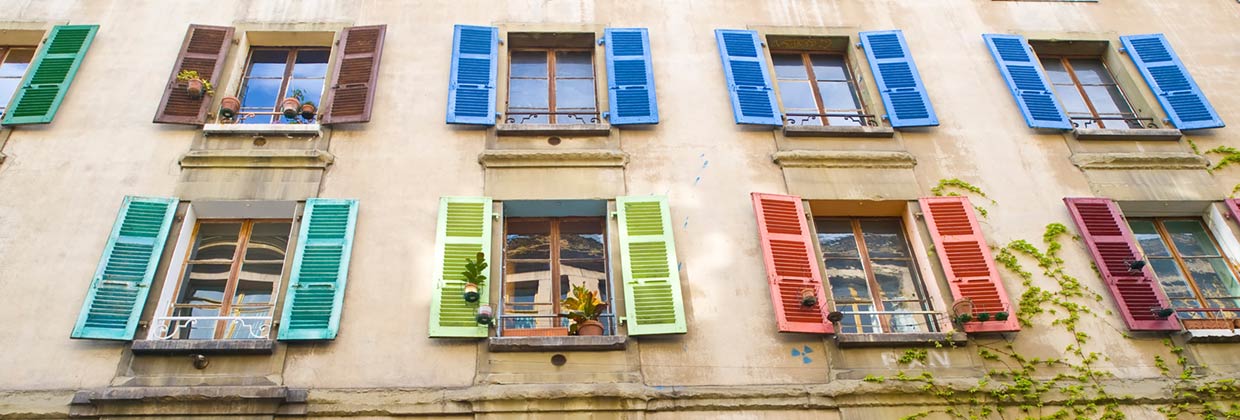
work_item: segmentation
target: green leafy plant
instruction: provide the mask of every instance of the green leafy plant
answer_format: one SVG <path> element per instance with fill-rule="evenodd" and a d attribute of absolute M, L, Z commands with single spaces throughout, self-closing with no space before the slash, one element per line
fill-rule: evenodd
<path fill-rule="evenodd" d="M 205 95 L 214 95 L 214 89 L 211 83 L 205 79 L 201 78 L 198 72 L 193 70 L 182 70 L 176 75 L 176 80 L 182 82 L 188 82 L 192 80 L 200 81 L 203 85 L 203 90 Z"/>
<path fill-rule="evenodd" d="M 562 308 L 566 311 L 565 316 L 574 322 L 570 327 L 570 334 L 577 334 L 582 324 L 587 321 L 597 321 L 606 310 L 607 304 L 600 299 L 598 293 L 587 289 L 584 284 L 580 285 L 573 285 L 572 292 L 562 303 Z"/>
<path fill-rule="evenodd" d="M 481 252 L 476 254 L 475 259 L 466 258 L 465 270 L 461 274 L 468 285 L 472 285 L 474 290 L 466 289 L 463 296 L 467 302 L 476 302 L 481 298 L 478 289 L 482 288 L 485 284 L 487 277 L 484 273 L 488 266 L 485 260 L 485 254 Z"/>

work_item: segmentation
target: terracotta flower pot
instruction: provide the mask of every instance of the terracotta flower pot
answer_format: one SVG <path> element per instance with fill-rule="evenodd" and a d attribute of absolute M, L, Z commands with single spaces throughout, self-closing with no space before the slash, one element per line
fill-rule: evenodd
<path fill-rule="evenodd" d="M 202 98 L 205 90 L 205 86 L 204 82 L 200 79 L 191 79 L 186 82 L 187 84 L 186 90 L 188 94 L 191 98 L 196 99 Z"/>
<path fill-rule="evenodd" d="M 462 296 L 465 301 L 471 303 L 479 301 L 480 297 L 479 289 L 477 285 L 472 283 L 466 283 L 464 287 L 463 294 Z"/>
<path fill-rule="evenodd" d="M 580 323 L 577 330 L 577 334 L 580 336 L 602 336 L 604 332 L 604 326 L 597 320 L 587 320 Z"/>
<path fill-rule="evenodd" d="M 818 304 L 818 300 L 814 289 L 801 289 L 801 295 L 800 302 L 803 307 L 812 307 Z"/>
<path fill-rule="evenodd" d="M 476 322 L 481 325 L 490 325 L 493 320 L 493 309 L 489 306 L 480 306 L 477 311 L 475 318 Z"/>
<path fill-rule="evenodd" d="M 317 108 L 313 103 L 307 102 L 300 105 L 300 114 L 303 119 L 308 120 L 313 120 L 317 113 Z"/>
<path fill-rule="evenodd" d="M 240 102 L 238 98 L 234 96 L 228 96 L 221 99 L 221 103 L 219 112 L 221 117 L 227 119 L 231 119 L 235 117 L 239 111 L 240 106 Z"/>
<path fill-rule="evenodd" d="M 284 117 L 287 118 L 292 119 L 297 117 L 299 112 L 300 105 L 300 101 L 295 98 L 290 97 L 284 99 L 281 104 L 281 111 Z"/>

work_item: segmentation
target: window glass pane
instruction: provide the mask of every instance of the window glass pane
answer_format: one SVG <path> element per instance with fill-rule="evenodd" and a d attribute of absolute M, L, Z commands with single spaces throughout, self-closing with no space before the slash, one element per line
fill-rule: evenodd
<path fill-rule="evenodd" d="M 560 259 L 580 258 L 601 259 L 605 257 L 603 228 L 601 220 L 583 220 L 579 221 L 565 221 L 560 223 Z"/>
<path fill-rule="evenodd" d="M 241 223 L 201 223 L 198 228 L 197 236 L 190 259 L 198 261 L 212 260 L 226 262 L 232 260 L 235 255 L 241 227 Z"/>
<path fill-rule="evenodd" d="M 871 267 L 880 289 L 880 296 L 882 300 L 914 300 L 921 299 L 920 283 L 908 260 L 871 260 Z"/>
<path fill-rule="evenodd" d="M 250 112 L 271 112 L 282 97 L 277 99 L 282 81 L 279 79 L 248 79 L 241 99 L 243 108 L 250 108 Z"/>
<path fill-rule="evenodd" d="M 1130 114 L 1131 110 L 1117 86 L 1111 85 L 1109 86 L 1085 86 L 1084 89 L 1095 109 L 1100 114 L 1120 114 L 1118 113 Z"/>
<path fill-rule="evenodd" d="M 557 111 L 594 110 L 596 105 L 595 96 L 595 88 L 593 79 L 556 79 L 556 105 Z"/>
<path fill-rule="evenodd" d="M 901 222 L 897 220 L 864 220 L 860 222 L 864 242 L 870 258 L 908 258 L 908 246 L 904 236 Z"/>
<path fill-rule="evenodd" d="M 550 221 L 508 221 L 505 242 L 505 254 L 508 259 L 533 259 L 550 260 Z"/>
<path fill-rule="evenodd" d="M 268 325 L 270 321 L 265 319 L 247 319 L 243 320 L 234 320 L 223 322 L 225 330 L 224 338 L 229 339 L 260 339 L 267 338 L 267 333 Z M 270 317 L 270 307 L 246 307 L 244 308 L 233 308 L 230 312 L 230 316 L 247 317 Z"/>
<path fill-rule="evenodd" d="M 599 288 L 606 278 L 605 265 L 603 260 L 592 260 L 590 261 L 568 261 L 562 262 L 560 266 L 561 292 L 562 296 L 570 293 L 573 286 L 585 286 L 589 291 L 600 292 Z"/>
<path fill-rule="evenodd" d="M 296 79 L 290 81 L 284 97 L 294 97 L 295 93 L 300 90 L 302 94 L 301 102 L 311 102 L 318 106 L 320 101 L 324 83 L 324 79 Z"/>
<path fill-rule="evenodd" d="M 1218 250 L 1213 244 L 1202 222 L 1194 220 L 1170 220 L 1162 222 L 1170 236 L 1170 238 L 1176 249 L 1183 256 L 1219 256 Z"/>
<path fill-rule="evenodd" d="M 548 99 L 548 84 L 547 80 L 537 79 L 514 79 L 510 81 L 509 90 L 509 106 L 510 110 L 516 109 L 529 110 L 547 110 L 549 102 Z"/>
<path fill-rule="evenodd" d="M 1171 255 L 1169 251 L 1166 247 L 1161 236 L 1157 230 L 1153 221 L 1129 219 L 1128 223 L 1137 241 L 1145 255 L 1153 257 L 1170 257 Z"/>
<path fill-rule="evenodd" d="M 1093 117 L 1089 109 L 1079 91 L 1075 85 L 1055 85 L 1056 95 L 1065 109 L 1069 114 L 1079 115 L 1087 117 Z"/>
<path fill-rule="evenodd" d="M 872 302 L 871 294 L 861 260 L 845 259 L 831 259 L 825 261 L 826 272 L 834 298 L 837 303 L 858 302 Z"/>
<path fill-rule="evenodd" d="M 1059 58 L 1045 58 L 1040 60 L 1043 67 L 1051 83 L 1056 84 L 1074 85 L 1074 82 Z"/>
<path fill-rule="evenodd" d="M 215 305 L 222 304 L 224 299 L 224 293 L 229 275 L 232 267 L 226 264 L 189 264 L 177 302 L 181 304 L 194 304 Z"/>
<path fill-rule="evenodd" d="M 294 78 L 324 78 L 327 71 L 327 65 L 330 54 L 328 50 L 300 50 L 297 55 L 292 74 Z"/>
<path fill-rule="evenodd" d="M 288 50 L 265 50 L 256 50 L 252 52 L 248 77 L 268 77 L 283 78 L 288 59 Z"/>
<path fill-rule="evenodd" d="M 793 113 L 819 114 L 819 109 L 813 94 L 812 88 L 808 81 L 779 81 L 779 91 L 785 112 Z M 795 116 L 792 118 L 803 119 L 810 119 L 817 120 L 819 117 L 814 117 Z"/>
<path fill-rule="evenodd" d="M 820 246 L 825 258 L 838 257 L 859 257 L 855 238 L 850 221 L 846 220 L 815 219 L 815 224 L 818 231 L 817 235 Z"/>
<path fill-rule="evenodd" d="M 179 320 L 175 321 L 176 325 L 169 325 L 170 328 L 178 328 L 175 337 L 179 339 L 204 339 L 208 340 L 214 338 L 214 332 L 218 323 L 217 321 L 192 321 Z M 183 317 L 210 317 L 219 316 L 219 309 L 215 308 L 179 308 L 174 311 L 174 316 Z"/>
<path fill-rule="evenodd" d="M 10 101 L 14 92 L 21 82 L 21 78 L 0 78 L 0 110 L 4 109 Z"/>
<path fill-rule="evenodd" d="M 1069 60 L 1075 74 L 1080 83 L 1085 85 L 1098 84 L 1114 84 L 1114 81 L 1100 59 L 1093 59 L 1079 58 Z"/>
<path fill-rule="evenodd" d="M 286 222 L 257 222 L 253 225 L 246 251 L 245 261 L 257 261 L 280 262 L 284 261 L 292 223 Z"/>
<path fill-rule="evenodd" d="M 556 51 L 556 77 L 578 77 L 593 78 L 592 52 L 584 51 Z"/>
<path fill-rule="evenodd" d="M 935 323 L 932 317 L 924 314 L 894 313 L 896 314 L 885 315 L 886 320 L 886 331 L 898 333 L 910 333 L 935 331 Z M 912 312 L 925 310 L 921 302 L 917 301 L 912 301 L 908 302 L 883 302 L 884 311 L 893 312 L 907 311 Z"/>
<path fill-rule="evenodd" d="M 779 79 L 785 79 L 808 80 L 808 78 L 803 60 L 801 54 L 771 54 L 776 71 L 776 77 Z"/>
<path fill-rule="evenodd" d="M 4 59 L 3 64 L 0 64 L 0 77 L 10 77 L 19 78 L 23 77 L 31 61 L 34 51 L 33 49 L 12 49 Z"/>
<path fill-rule="evenodd" d="M 1189 285 L 1182 273 L 1175 260 L 1171 259 L 1151 259 L 1150 263 L 1162 287 L 1165 294 L 1172 299 L 1193 299 L 1195 302 L 1196 295 Z"/>
<path fill-rule="evenodd" d="M 816 79 L 820 81 L 846 81 L 850 79 L 849 74 L 845 65 L 845 61 L 843 55 L 828 55 L 814 54 L 810 56 L 813 65 L 813 69 Z"/>
<path fill-rule="evenodd" d="M 836 309 L 844 313 L 844 317 L 840 322 L 840 333 L 875 333 L 879 332 L 878 323 L 878 317 L 873 314 L 859 313 L 873 311 L 874 307 L 870 304 L 853 304 L 841 305 L 837 304 Z"/>
<path fill-rule="evenodd" d="M 1221 258 L 1192 258 L 1184 260 L 1188 270 L 1203 298 L 1223 298 L 1240 297 L 1240 287 L 1226 262 Z M 1232 308 L 1236 305 L 1235 301 L 1220 301 L 1214 301 L 1215 305 L 1224 304 Z"/>
<path fill-rule="evenodd" d="M 544 51 L 513 51 L 510 56 L 510 77 L 547 77 L 547 53 Z"/>
<path fill-rule="evenodd" d="M 819 82 L 818 86 L 824 102 L 824 107 L 828 110 L 856 110 L 861 108 L 860 104 L 851 85 L 846 82 Z"/>
<path fill-rule="evenodd" d="M 531 304 L 536 301 L 538 296 L 540 283 L 537 281 L 523 281 L 510 283 L 508 301 L 507 299 L 508 307 L 510 312 L 531 312 L 535 311 L 535 306 Z M 522 305 L 518 303 L 529 303 L 529 305 Z M 532 325 L 524 328 L 532 328 Z"/>
<path fill-rule="evenodd" d="M 283 267 L 283 263 L 244 263 L 241 269 L 233 300 L 233 304 L 263 304 L 272 303 L 271 296 L 275 286 L 280 280 Z"/>

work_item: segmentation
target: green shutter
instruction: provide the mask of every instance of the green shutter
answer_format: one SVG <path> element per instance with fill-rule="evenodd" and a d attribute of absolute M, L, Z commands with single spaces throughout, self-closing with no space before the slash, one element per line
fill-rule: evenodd
<path fill-rule="evenodd" d="M 476 311 L 479 306 L 489 304 L 490 279 L 480 290 L 480 300 L 476 303 L 467 303 L 463 297 L 465 260 L 482 251 L 488 262 L 493 261 L 491 257 L 492 201 L 489 197 L 443 197 L 440 202 L 439 215 L 437 220 L 433 279 L 434 287 L 432 297 L 429 332 L 430 337 L 488 337 L 488 326 L 477 324 L 475 320 Z"/>
<path fill-rule="evenodd" d="M 106 245 L 78 319 L 71 335 L 72 338 L 119 340 L 131 340 L 141 314 L 175 214 L 178 200 L 174 198 L 151 198 L 126 196 L 123 201 L 118 216 Z"/>
<path fill-rule="evenodd" d="M 679 279 L 679 269 L 677 261 L 667 198 L 662 196 L 623 196 L 617 198 L 619 233 L 625 296 L 627 329 L 629 335 L 638 335 L 686 333 L 686 325 Z"/>
<path fill-rule="evenodd" d="M 350 199 L 329 199 L 311 198 L 307 200 L 297 240 L 297 246 L 280 323 L 279 340 L 333 340 L 338 332 L 359 201 Z"/>
<path fill-rule="evenodd" d="M 0 124 L 5 125 L 46 124 L 51 122 L 67 91 L 99 27 L 98 25 L 63 25 L 53 27 L 47 40 L 37 54 L 10 103 L 8 110 Z"/>

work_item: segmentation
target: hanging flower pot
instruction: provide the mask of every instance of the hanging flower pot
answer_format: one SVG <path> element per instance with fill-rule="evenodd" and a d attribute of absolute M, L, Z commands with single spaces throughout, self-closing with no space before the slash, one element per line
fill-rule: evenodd
<path fill-rule="evenodd" d="M 490 325 L 493 320 L 493 309 L 489 306 L 479 306 L 475 319 L 478 324 L 483 325 Z"/>
<path fill-rule="evenodd" d="M 803 307 L 812 307 L 818 304 L 818 300 L 814 289 L 807 289 L 801 289 L 801 295 L 800 302 Z"/>
<path fill-rule="evenodd" d="M 471 303 L 478 302 L 480 298 L 480 295 L 478 285 L 471 283 L 466 283 L 464 287 L 463 295 L 463 299 L 467 302 Z"/>
<path fill-rule="evenodd" d="M 234 96 L 228 96 L 221 99 L 221 103 L 219 113 L 222 118 L 227 119 L 232 119 L 238 114 L 240 106 L 240 102 L 238 98 Z"/>
<path fill-rule="evenodd" d="M 308 121 L 313 120 L 317 113 L 316 105 L 312 102 L 303 102 L 300 107 L 300 116 L 304 119 Z"/>
<path fill-rule="evenodd" d="M 1006 312 L 997 312 L 994 317 L 996 321 L 1005 321 L 1009 318 L 1009 314 Z"/>
<path fill-rule="evenodd" d="M 579 323 L 577 329 L 577 335 L 582 336 L 601 336 L 604 332 L 604 328 L 601 322 L 594 320 L 586 320 Z"/>
<path fill-rule="evenodd" d="M 281 104 L 281 111 L 284 117 L 287 118 L 292 119 L 297 117 L 299 113 L 300 103 L 298 99 L 292 97 L 288 97 L 283 100 Z"/>
<path fill-rule="evenodd" d="M 205 84 L 202 80 L 197 78 L 193 78 L 186 81 L 187 85 L 186 90 L 189 96 L 194 99 L 198 99 L 202 98 L 206 89 Z"/>

